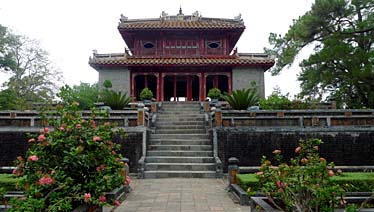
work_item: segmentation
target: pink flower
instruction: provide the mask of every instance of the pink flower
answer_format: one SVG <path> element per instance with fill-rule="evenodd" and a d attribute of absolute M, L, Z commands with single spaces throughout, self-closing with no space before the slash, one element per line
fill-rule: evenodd
<path fill-rule="evenodd" d="M 280 154 L 281 152 L 281 150 L 277 150 L 279 149 L 275 150 L 271 153 L 276 154 Z"/>
<path fill-rule="evenodd" d="M 117 207 L 118 206 L 121 204 L 118 200 L 115 200 L 114 203 Z"/>
<path fill-rule="evenodd" d="M 40 128 L 40 133 L 43 133 L 48 134 L 49 132 L 49 128 L 42 128 L 41 130 Z"/>
<path fill-rule="evenodd" d="M 40 184 L 43 185 L 48 185 L 53 184 L 53 180 L 50 176 L 46 175 L 47 176 L 43 176 L 39 181 Z"/>
<path fill-rule="evenodd" d="M 319 161 L 322 162 L 326 162 L 326 158 L 325 160 L 322 156 L 320 159 L 319 157 Z"/>
<path fill-rule="evenodd" d="M 308 159 L 304 158 L 302 158 L 301 161 L 302 164 L 306 164 L 308 161 Z"/>
<path fill-rule="evenodd" d="M 300 146 L 295 149 L 295 153 L 299 153 L 300 152 L 302 148 Z"/>
<path fill-rule="evenodd" d="M 279 188 L 278 191 L 279 193 L 283 193 L 283 189 L 281 188 Z"/>
<path fill-rule="evenodd" d="M 96 167 L 96 171 L 99 172 L 101 171 L 101 168 L 100 167 Z"/>
<path fill-rule="evenodd" d="M 32 138 L 27 141 L 30 143 L 32 143 L 36 141 L 34 140 L 36 139 Z"/>
<path fill-rule="evenodd" d="M 65 129 L 62 125 L 59 129 L 60 131 L 64 131 Z"/>
<path fill-rule="evenodd" d="M 282 186 L 282 182 L 279 180 L 275 183 L 278 185 L 276 186 L 280 188 Z"/>
<path fill-rule="evenodd" d="M 106 201 L 106 197 L 104 196 L 100 196 L 99 199 L 99 201 L 105 203 Z"/>
<path fill-rule="evenodd" d="M 331 178 L 332 177 L 334 176 L 334 172 L 331 170 L 329 170 L 328 174 Z"/>
<path fill-rule="evenodd" d="M 84 202 L 88 202 L 91 198 L 91 194 L 89 193 L 85 193 L 84 196 Z"/>
<path fill-rule="evenodd" d="M 38 161 L 39 158 L 35 155 L 31 155 L 33 156 L 29 156 L 28 159 L 30 161 Z"/>
<path fill-rule="evenodd" d="M 261 171 L 262 172 L 257 172 L 256 175 L 263 175 L 265 173 Z"/>
<path fill-rule="evenodd" d="M 17 169 L 13 169 L 12 174 L 17 174 Z"/>
<path fill-rule="evenodd" d="M 38 136 L 38 141 L 42 142 L 42 141 L 46 140 L 46 138 L 44 134 L 42 134 Z"/>
<path fill-rule="evenodd" d="M 82 124 L 86 124 L 87 122 L 84 118 L 81 122 Z"/>
<path fill-rule="evenodd" d="M 131 181 L 130 177 L 128 176 L 126 176 L 125 184 L 128 185 L 130 185 Z"/>
<path fill-rule="evenodd" d="M 94 136 L 93 139 L 94 142 L 99 141 L 102 139 L 98 136 Z"/>
<path fill-rule="evenodd" d="M 76 128 L 79 129 L 81 129 L 81 124 L 76 124 Z"/>

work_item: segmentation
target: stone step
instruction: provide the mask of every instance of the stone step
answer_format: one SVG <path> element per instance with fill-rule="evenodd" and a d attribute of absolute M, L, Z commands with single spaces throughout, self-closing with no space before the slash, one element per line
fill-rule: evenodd
<path fill-rule="evenodd" d="M 172 157 L 172 156 L 191 157 L 212 157 L 213 155 L 212 151 L 176 151 L 160 150 L 162 151 L 150 150 L 152 151 L 147 151 L 147 156 L 168 156 Z"/>
<path fill-rule="evenodd" d="M 187 139 L 170 139 L 160 138 L 156 139 L 152 138 L 148 142 L 152 145 L 211 145 L 211 141 L 208 139 L 191 139 L 193 140 Z"/>
<path fill-rule="evenodd" d="M 157 126 L 161 126 L 174 125 L 191 126 L 204 126 L 204 122 L 202 121 L 161 121 L 157 120 L 156 125 Z"/>
<path fill-rule="evenodd" d="M 204 121 L 205 118 L 203 117 L 180 117 L 176 116 L 174 117 L 157 117 L 157 121 L 165 122 L 168 121 L 174 122 L 185 121 Z"/>
<path fill-rule="evenodd" d="M 202 139 L 209 139 L 209 134 L 150 134 L 150 139 L 183 139 L 187 140 L 189 139 L 193 140 Z"/>
<path fill-rule="evenodd" d="M 146 159 L 146 163 L 214 163 L 214 157 L 175 157 L 157 156 L 147 156 Z"/>
<path fill-rule="evenodd" d="M 182 109 L 177 109 L 169 110 L 171 109 L 165 110 L 160 112 L 159 115 L 163 115 L 176 114 L 186 115 L 187 114 L 200 115 L 204 115 L 198 110 L 188 110 L 184 109 L 180 108 Z"/>
<path fill-rule="evenodd" d="M 179 151 L 207 151 L 212 150 L 212 145 L 149 145 L 147 149 L 150 150 L 162 150 Z"/>
<path fill-rule="evenodd" d="M 205 134 L 206 132 L 206 130 L 204 129 L 156 129 L 156 134 Z"/>
<path fill-rule="evenodd" d="M 205 129 L 205 128 L 204 124 L 198 125 L 169 125 L 171 124 L 167 125 L 166 124 L 162 125 L 158 125 L 156 126 L 156 130 L 165 129 L 170 130 L 174 129 L 178 130 L 185 129 Z M 157 130 L 156 132 L 158 132 Z"/>
<path fill-rule="evenodd" d="M 215 171 L 146 171 L 144 172 L 145 178 L 215 178 L 216 175 Z"/>
<path fill-rule="evenodd" d="M 146 163 L 145 169 L 148 171 L 214 171 L 215 169 L 215 163 Z"/>

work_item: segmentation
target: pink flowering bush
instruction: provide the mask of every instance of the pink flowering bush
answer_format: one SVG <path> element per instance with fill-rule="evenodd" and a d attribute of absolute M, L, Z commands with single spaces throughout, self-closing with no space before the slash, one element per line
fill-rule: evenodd
<path fill-rule="evenodd" d="M 104 117 L 104 121 L 106 115 L 92 111 L 92 116 L 86 120 L 81 117 L 81 113 L 78 110 L 77 104 L 61 106 L 58 110 L 59 119 L 52 119 L 48 120 L 50 127 L 41 129 L 39 133 L 28 140 L 29 144 L 29 148 L 26 154 L 26 160 L 18 156 L 17 167 L 13 173 L 19 176 L 24 176 L 25 180 L 22 186 L 25 192 L 25 198 L 12 200 L 12 208 L 8 211 L 72 211 L 76 206 L 81 204 L 96 205 L 108 204 L 105 193 L 127 183 L 123 173 L 124 165 L 119 159 L 123 157 L 118 153 L 120 146 L 112 142 L 113 134 L 122 132 L 115 132 L 111 123 L 99 124 L 93 119 L 97 116 Z M 109 202 L 109 204 L 118 204 L 118 202 Z"/>
<path fill-rule="evenodd" d="M 281 150 L 273 150 L 276 166 L 272 165 L 272 162 L 263 155 L 262 164 L 260 170 L 257 174 L 263 191 L 272 203 L 281 210 L 302 212 L 307 211 L 332 211 L 338 205 L 344 202 L 343 196 L 344 192 L 339 186 L 333 184 L 330 177 L 334 176 L 334 172 L 330 169 L 334 168 L 334 163 L 327 163 L 325 159 L 319 156 L 318 151 L 318 146 L 323 142 L 319 139 L 310 139 L 306 141 L 300 141 L 299 146 L 295 149 L 296 157 L 292 159 L 289 163 L 284 162 L 281 154 Z"/>

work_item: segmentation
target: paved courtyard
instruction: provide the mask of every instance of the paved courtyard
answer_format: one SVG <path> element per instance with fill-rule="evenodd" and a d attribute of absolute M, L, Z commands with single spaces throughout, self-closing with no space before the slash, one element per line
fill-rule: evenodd
<path fill-rule="evenodd" d="M 139 180 L 135 179 L 131 183 L 133 190 L 125 201 L 120 206 L 116 208 L 115 212 L 197 212 L 209 212 L 213 211 L 224 212 L 239 212 L 244 211 L 249 212 L 251 208 L 242 206 L 234 203 L 225 189 L 226 185 L 226 181 L 219 179 L 201 179 L 193 178 L 189 179 L 185 178 L 167 178 L 163 179 L 145 179 Z"/>

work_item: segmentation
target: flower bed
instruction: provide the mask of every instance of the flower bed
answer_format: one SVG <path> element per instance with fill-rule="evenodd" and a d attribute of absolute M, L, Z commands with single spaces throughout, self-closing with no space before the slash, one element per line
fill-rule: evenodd
<path fill-rule="evenodd" d="M 335 183 L 341 186 L 347 192 L 371 192 L 374 188 L 374 172 L 343 172 L 341 175 L 332 177 L 331 180 Z M 258 179 L 255 174 L 237 174 L 238 183 L 243 190 L 248 191 L 248 189 L 255 192 L 260 190 L 260 183 Z"/>

